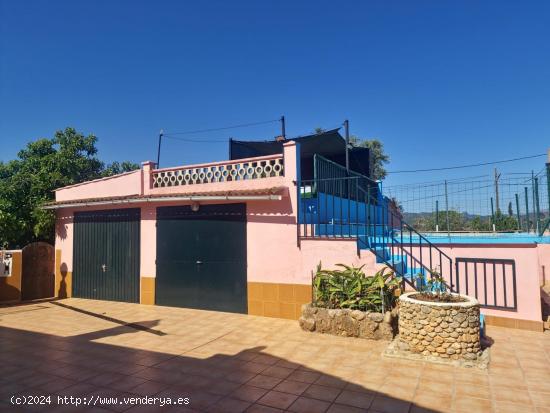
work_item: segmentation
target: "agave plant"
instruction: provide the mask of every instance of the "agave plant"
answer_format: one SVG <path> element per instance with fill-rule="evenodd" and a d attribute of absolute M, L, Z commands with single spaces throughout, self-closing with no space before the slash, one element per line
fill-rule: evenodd
<path fill-rule="evenodd" d="M 417 288 L 422 294 L 429 295 L 440 298 L 442 298 L 450 294 L 447 289 L 447 286 L 441 273 L 437 270 L 429 270 L 429 279 L 419 272 L 416 277 L 416 284 Z"/>
<path fill-rule="evenodd" d="M 343 264 L 336 264 L 342 269 L 330 270 L 324 270 L 319 263 L 313 279 L 313 301 L 316 306 L 331 308 L 344 308 L 382 312 L 391 307 L 395 304 L 395 292 L 399 287 L 402 281 L 392 271 L 385 268 L 379 271 L 373 276 L 366 276 L 363 270 L 363 266 L 359 267 L 348 266 Z"/>

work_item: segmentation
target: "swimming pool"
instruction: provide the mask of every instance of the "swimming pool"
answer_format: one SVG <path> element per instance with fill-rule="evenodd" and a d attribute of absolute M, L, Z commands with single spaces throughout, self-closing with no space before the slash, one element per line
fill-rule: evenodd
<path fill-rule="evenodd" d="M 523 233 L 451 233 L 449 234 L 441 232 L 437 233 L 423 233 L 424 236 L 431 242 L 435 244 L 446 244 L 450 243 L 467 244 L 528 244 L 532 243 L 545 244 L 550 244 L 550 236 L 539 236 L 535 234 Z"/>

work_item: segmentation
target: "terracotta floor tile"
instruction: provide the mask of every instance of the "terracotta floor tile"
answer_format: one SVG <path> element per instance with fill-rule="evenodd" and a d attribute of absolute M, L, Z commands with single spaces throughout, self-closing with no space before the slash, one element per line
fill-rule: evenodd
<path fill-rule="evenodd" d="M 138 385 L 130 390 L 131 393 L 136 394 L 142 396 L 153 396 L 169 387 L 168 384 L 151 381 L 147 381 Z"/>
<path fill-rule="evenodd" d="M 380 396 L 376 396 L 373 401 L 370 407 L 369 411 L 374 411 L 382 413 L 407 413 L 411 405 L 411 402 Z"/>
<path fill-rule="evenodd" d="M 299 382 L 291 380 L 284 380 L 273 389 L 275 390 L 288 393 L 296 395 L 301 395 L 310 385 L 310 383 Z"/>
<path fill-rule="evenodd" d="M 245 411 L 248 413 L 277 413 L 284 412 L 284 410 L 274 408 L 263 405 L 255 404 L 251 406 Z"/>
<path fill-rule="evenodd" d="M 491 400 L 491 388 L 488 386 L 475 385 L 467 384 L 459 384 L 461 385 L 456 385 L 455 390 L 455 395 L 458 399 L 458 397 L 471 397 L 484 399 Z"/>
<path fill-rule="evenodd" d="M 241 371 L 235 371 L 235 372 L 228 374 L 225 378 L 226 380 L 231 381 L 242 384 L 247 382 L 256 376 L 258 374 L 254 373 Z"/>
<path fill-rule="evenodd" d="M 219 401 L 211 406 L 207 408 L 207 411 L 213 413 L 241 413 L 245 411 L 250 405 L 250 403 L 244 401 L 231 398 L 224 398 Z"/>
<path fill-rule="evenodd" d="M 327 413 L 362 413 L 366 411 L 363 409 L 358 408 L 346 405 L 336 404 L 336 403 L 331 405 L 329 409 L 328 408 Z"/>
<path fill-rule="evenodd" d="M 282 381 L 282 379 L 274 377 L 267 376 L 261 375 L 257 375 L 246 383 L 246 384 L 257 387 L 263 388 L 269 390 L 273 388 Z"/>
<path fill-rule="evenodd" d="M 61 390 L 76 384 L 76 382 L 72 380 L 58 377 L 54 379 L 37 387 L 47 393 L 55 393 Z"/>
<path fill-rule="evenodd" d="M 436 391 L 429 394 L 425 394 L 419 395 L 414 397 L 412 401 L 414 408 L 416 405 L 416 409 L 411 409 L 419 411 L 421 408 L 425 410 L 431 409 L 437 411 L 451 411 L 451 398 L 439 395 Z"/>
<path fill-rule="evenodd" d="M 344 388 L 349 383 L 339 378 L 328 375 L 321 375 L 315 382 L 315 384 L 339 388 Z"/>
<path fill-rule="evenodd" d="M 517 390 L 519 389 L 526 390 L 527 388 L 526 382 L 522 379 L 515 378 L 511 378 L 506 376 L 490 376 L 490 386 L 493 388 L 505 388 Z"/>
<path fill-rule="evenodd" d="M 274 365 L 269 367 L 262 372 L 263 375 L 265 375 L 279 378 L 284 379 L 294 372 L 294 369 L 290 369 Z"/>
<path fill-rule="evenodd" d="M 501 402 L 497 401 L 495 404 L 496 406 L 495 413 L 532 413 L 536 412 L 534 406 L 521 404 L 517 404 L 505 402 Z"/>
<path fill-rule="evenodd" d="M 342 389 L 314 384 L 312 384 L 303 394 L 303 396 L 311 398 L 325 401 L 329 402 L 333 402 L 336 398 L 342 391 Z"/>
<path fill-rule="evenodd" d="M 331 403 L 321 400 L 308 398 L 302 396 L 297 399 L 288 409 L 288 411 L 298 413 L 311 413 L 316 412 L 322 413 L 326 411 L 329 407 Z"/>
<path fill-rule="evenodd" d="M 349 405 L 355 407 L 366 409 L 370 407 L 374 399 L 374 395 L 365 393 L 354 392 L 343 390 L 340 394 L 336 399 L 335 402 L 339 404 Z"/>
<path fill-rule="evenodd" d="M 116 390 L 123 391 L 129 391 L 134 388 L 141 384 L 145 383 L 147 380 L 146 379 L 134 376 L 125 376 L 125 377 L 110 383 L 108 386 Z"/>
<path fill-rule="evenodd" d="M 265 364 L 259 363 L 254 362 L 256 361 L 252 361 L 245 363 L 240 369 L 247 372 L 256 373 L 260 373 L 268 368 L 269 366 Z"/>
<path fill-rule="evenodd" d="M 243 385 L 231 393 L 231 397 L 234 398 L 252 403 L 256 402 L 259 399 L 268 392 L 268 390 L 252 386 L 247 385 Z"/>
<path fill-rule="evenodd" d="M 453 399 L 452 408 L 457 412 L 471 413 L 474 412 L 481 412 L 488 413 L 493 411 L 493 406 L 491 400 L 481 399 L 466 397 L 462 397 Z"/>
<path fill-rule="evenodd" d="M 524 390 L 518 389 L 511 391 L 507 388 L 493 388 L 493 396 L 496 401 L 506 402 L 518 404 L 531 405 L 532 403 L 530 395 L 528 391 Z"/>
<path fill-rule="evenodd" d="M 462 369 L 455 371 L 454 379 L 456 383 L 467 383 L 475 385 L 489 386 L 489 378 L 488 374 L 483 373 L 483 374 L 467 371 L 463 371 Z"/>
<path fill-rule="evenodd" d="M 289 380 L 300 381 L 300 382 L 313 383 L 317 381 L 321 376 L 321 374 L 307 371 L 294 371 L 288 378 Z"/>
<path fill-rule="evenodd" d="M 211 386 L 208 386 L 208 391 L 215 394 L 226 396 L 232 393 L 240 387 L 241 385 L 238 383 L 233 382 L 221 379 L 213 382 Z"/>
<path fill-rule="evenodd" d="M 129 376 L 127 376 L 119 374 L 108 372 L 109 373 L 105 373 L 94 376 L 86 381 L 88 383 L 95 385 L 101 386 L 105 386 L 116 381 L 119 381 Z"/>
<path fill-rule="evenodd" d="M 397 383 L 393 384 L 385 384 L 379 388 L 378 392 L 389 397 L 405 400 L 410 400 L 414 395 L 416 390 L 415 386 L 410 386 L 410 382 L 406 382 L 402 384 Z"/>
<path fill-rule="evenodd" d="M 533 403 L 537 406 L 543 406 L 550 407 L 550 392 L 545 392 L 529 391 L 529 394 Z M 549 379 L 550 381 L 550 376 Z"/>
<path fill-rule="evenodd" d="M 154 329 L 167 333 L 162 337 L 48 303 L 41 303 L 45 310 L 2 315 L 16 307 L 0 307 L 0 363 L 3 373 L 0 379 L 0 399 L 7 394 L 35 391 L 86 395 L 96 392 L 104 394 L 132 392 L 157 394 L 161 396 L 190 396 L 193 406 L 165 408 L 174 413 L 213 410 L 241 411 L 246 404 L 248 411 L 280 411 L 257 402 L 272 390 L 296 398 L 288 408 L 297 410 L 360 411 L 400 413 L 410 408 L 410 413 L 424 412 L 433 407 L 433 411 L 449 411 L 449 403 L 454 413 L 498 410 L 519 412 L 536 410 L 540 413 L 548 413 L 548 395 L 550 391 L 550 335 L 546 334 L 488 326 L 488 334 L 493 340 L 489 372 L 442 365 L 381 357 L 387 343 L 302 332 L 296 321 L 189 309 L 78 299 L 67 299 L 58 301 L 86 311 L 110 316 L 127 324 L 136 323 L 147 326 L 155 319 Z M 41 342 L 42 352 L 36 352 L 36 342 Z M 144 411 L 145 407 L 134 407 L 134 411 Z M 333 404 L 327 408 L 325 404 L 334 399 Z M 23 305 L 31 309 L 38 304 Z M 117 334 L 104 334 L 113 330 Z"/>
<path fill-rule="evenodd" d="M 286 409 L 296 400 L 298 396 L 291 394 L 272 390 L 267 393 L 258 400 L 257 403 L 271 407 L 282 409 Z"/>

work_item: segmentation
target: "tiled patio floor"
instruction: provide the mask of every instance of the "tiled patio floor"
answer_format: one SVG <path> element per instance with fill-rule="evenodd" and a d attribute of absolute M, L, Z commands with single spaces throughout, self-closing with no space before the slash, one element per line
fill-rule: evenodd
<path fill-rule="evenodd" d="M 68 299 L 53 303 L 42 303 L 0 308 L 0 411 L 19 411 L 8 403 L 11 395 L 127 396 L 190 397 L 189 406 L 144 406 L 116 405 L 82 408 L 58 407 L 55 399 L 51 406 L 32 406 L 31 411 L 136 411 L 279 412 L 415 412 L 550 412 L 550 334 L 537 333 L 489 327 L 488 334 L 494 341 L 491 351 L 492 362 L 488 372 L 383 358 L 381 353 L 387 343 L 337 337 L 302 332 L 295 321 L 193 310 L 88 300 Z M 142 330 L 129 326 L 124 323 L 135 323 Z"/>

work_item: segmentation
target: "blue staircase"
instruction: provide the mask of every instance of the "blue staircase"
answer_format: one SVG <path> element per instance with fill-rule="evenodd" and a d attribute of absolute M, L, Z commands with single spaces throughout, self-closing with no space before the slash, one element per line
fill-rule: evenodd
<path fill-rule="evenodd" d="M 298 216 L 298 240 L 312 238 L 339 239 L 352 238 L 356 240 L 358 253 L 366 249 L 375 255 L 377 263 L 387 265 L 407 284 L 417 289 L 435 272 L 441 274 L 451 290 L 453 290 L 453 260 L 405 221 L 399 211 L 390 200 L 382 195 L 382 191 L 375 182 L 366 177 L 355 174 L 353 176 L 317 177 L 313 180 L 303 181 L 298 185 L 300 197 Z"/>

